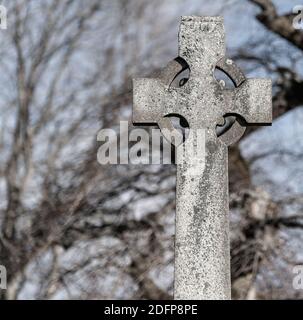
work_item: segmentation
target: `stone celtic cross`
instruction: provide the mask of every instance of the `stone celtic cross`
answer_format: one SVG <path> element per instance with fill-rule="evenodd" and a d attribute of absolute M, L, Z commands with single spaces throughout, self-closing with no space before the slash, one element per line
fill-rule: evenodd
<path fill-rule="evenodd" d="M 198 161 L 193 165 L 189 155 L 185 152 L 181 162 L 177 164 L 176 218 L 175 251 L 174 299 L 230 299 L 231 292 L 230 277 L 230 261 L 228 191 L 228 145 L 235 142 L 243 135 L 246 126 L 270 124 L 272 119 L 271 81 L 266 79 L 247 79 L 233 61 L 225 57 L 225 36 L 222 17 L 182 17 L 179 33 L 179 56 L 167 65 L 157 78 L 134 79 L 133 124 L 157 124 L 165 135 L 176 130 L 171 122 L 170 115 L 179 116 L 188 122 L 190 133 L 196 130 L 203 130 L 205 150 L 204 155 L 197 155 Z M 227 89 L 213 77 L 215 68 L 219 69 L 229 76 L 235 85 L 235 89 Z M 172 81 L 185 69 L 190 70 L 189 78 L 178 87 L 172 86 Z M 177 146 L 177 153 L 188 144 L 193 143 L 194 139 L 190 134 L 183 144 Z"/>

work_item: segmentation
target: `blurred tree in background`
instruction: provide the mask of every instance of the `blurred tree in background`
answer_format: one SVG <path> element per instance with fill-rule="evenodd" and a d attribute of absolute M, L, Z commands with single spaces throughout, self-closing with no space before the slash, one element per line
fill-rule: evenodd
<path fill-rule="evenodd" d="M 303 298 L 303 293 L 292 288 L 292 266 L 303 263 L 301 243 L 303 236 L 302 166 L 303 144 L 302 138 L 303 102 L 303 32 L 292 27 L 294 1 L 246 0 L 179 1 L 165 0 L 144 1 L 74 0 L 11 0 L 2 2 L 8 8 L 8 30 L 1 30 L 0 163 L 0 264 L 6 266 L 8 275 L 8 290 L 0 291 L 1 299 L 171 299 L 172 295 L 174 254 L 173 250 L 175 195 L 175 169 L 173 165 L 151 165 L 145 166 L 123 165 L 100 166 L 96 158 L 99 145 L 96 140 L 98 130 L 102 128 L 118 128 L 120 120 L 131 120 L 132 97 L 131 79 L 136 76 L 147 76 L 157 71 L 176 56 L 178 26 L 181 15 L 224 15 L 226 24 L 228 55 L 236 61 L 250 77 L 255 76 L 271 77 L 273 81 L 274 124 L 272 128 L 247 130 L 245 138 L 230 149 L 230 180 L 231 242 L 233 297 L 246 299 Z"/>

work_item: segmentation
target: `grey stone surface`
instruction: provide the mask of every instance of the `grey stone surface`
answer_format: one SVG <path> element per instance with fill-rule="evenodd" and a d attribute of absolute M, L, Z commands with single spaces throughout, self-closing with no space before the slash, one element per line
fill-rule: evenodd
<path fill-rule="evenodd" d="M 137 124 L 158 124 L 164 135 L 175 130 L 168 116 L 179 115 L 185 118 L 189 124 L 190 134 L 184 143 L 177 147 L 177 154 L 180 160 L 177 165 L 176 218 L 174 299 L 230 299 L 230 262 L 229 239 L 228 196 L 228 145 L 238 140 L 243 134 L 247 125 L 256 124 L 270 124 L 272 119 L 271 81 L 264 79 L 247 79 L 232 60 L 225 58 L 225 35 L 222 17 L 202 17 L 186 16 L 181 19 L 179 35 L 179 57 L 168 64 L 157 78 L 133 79 L 133 122 Z M 192 133 L 202 129 L 204 134 L 205 152 L 193 156 L 189 151 L 192 144 L 197 141 Z M 235 89 L 226 89 L 214 78 L 214 71 L 216 67 L 228 74 L 235 84 Z M 187 67 L 191 70 L 189 79 L 182 87 L 172 87 L 171 83 L 175 76 Z M 217 125 L 223 125 L 225 115 L 232 115 L 241 121 L 234 121 L 229 131 L 217 133 Z"/>

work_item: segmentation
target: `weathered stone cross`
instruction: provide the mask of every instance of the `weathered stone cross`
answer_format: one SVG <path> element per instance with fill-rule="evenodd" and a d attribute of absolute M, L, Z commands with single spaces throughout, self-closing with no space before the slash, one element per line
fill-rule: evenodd
<path fill-rule="evenodd" d="M 264 79 L 246 79 L 240 69 L 229 59 L 225 59 L 225 47 L 223 19 L 219 17 L 189 17 L 182 17 L 179 34 L 179 57 L 167 65 L 158 78 L 134 79 L 133 123 L 138 124 L 158 124 L 164 135 L 175 130 L 169 116 L 176 115 L 186 119 L 189 125 L 190 133 L 200 129 L 204 132 L 205 153 L 196 156 L 198 160 L 194 163 L 185 150 L 187 145 L 194 143 L 194 138 L 190 135 L 183 144 L 177 146 L 177 153 L 182 149 L 184 153 L 181 163 L 177 164 L 176 226 L 175 245 L 175 264 L 174 295 L 175 299 L 230 299 L 231 292 L 230 279 L 230 256 L 228 202 L 228 145 L 238 140 L 243 134 L 247 125 L 254 125 L 270 124 L 272 119 L 271 92 L 271 81 Z M 214 77 L 215 68 L 222 70 L 230 77 L 235 85 L 235 89 L 226 89 Z M 171 85 L 173 79 L 187 67 L 190 71 L 189 80 L 178 88 Z M 232 121 L 227 130 L 225 119 L 229 115 L 238 121 Z"/>

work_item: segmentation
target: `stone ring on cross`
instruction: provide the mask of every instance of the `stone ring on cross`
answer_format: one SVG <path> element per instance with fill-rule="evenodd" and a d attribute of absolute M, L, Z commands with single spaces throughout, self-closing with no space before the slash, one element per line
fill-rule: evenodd
<path fill-rule="evenodd" d="M 236 116 L 229 116 L 217 120 L 220 122 L 217 124 L 216 131 L 218 137 L 228 145 L 238 141 L 242 136 L 246 130 L 245 126 L 239 123 Z M 239 67 L 230 58 L 224 57 L 218 61 L 215 68 L 223 72 L 233 83 L 235 87 L 239 87 L 246 79 L 245 75 Z M 173 60 L 163 69 L 159 75 L 159 77 L 166 85 L 170 87 L 177 77 L 185 71 L 189 69 L 189 67 L 185 61 L 179 57 L 178 57 Z M 160 128 L 167 130 L 162 130 L 164 137 L 167 132 L 174 132 L 175 136 L 181 134 L 176 131 L 170 118 L 166 116 L 166 119 L 161 119 Z M 189 77 L 179 79 L 179 88 L 185 85 L 189 79 Z M 186 121 L 182 123 L 183 118 L 181 118 L 181 126 L 185 127 L 188 125 Z M 224 86 L 222 86 L 222 90 L 224 90 Z M 170 137 L 166 137 L 168 141 Z"/>

